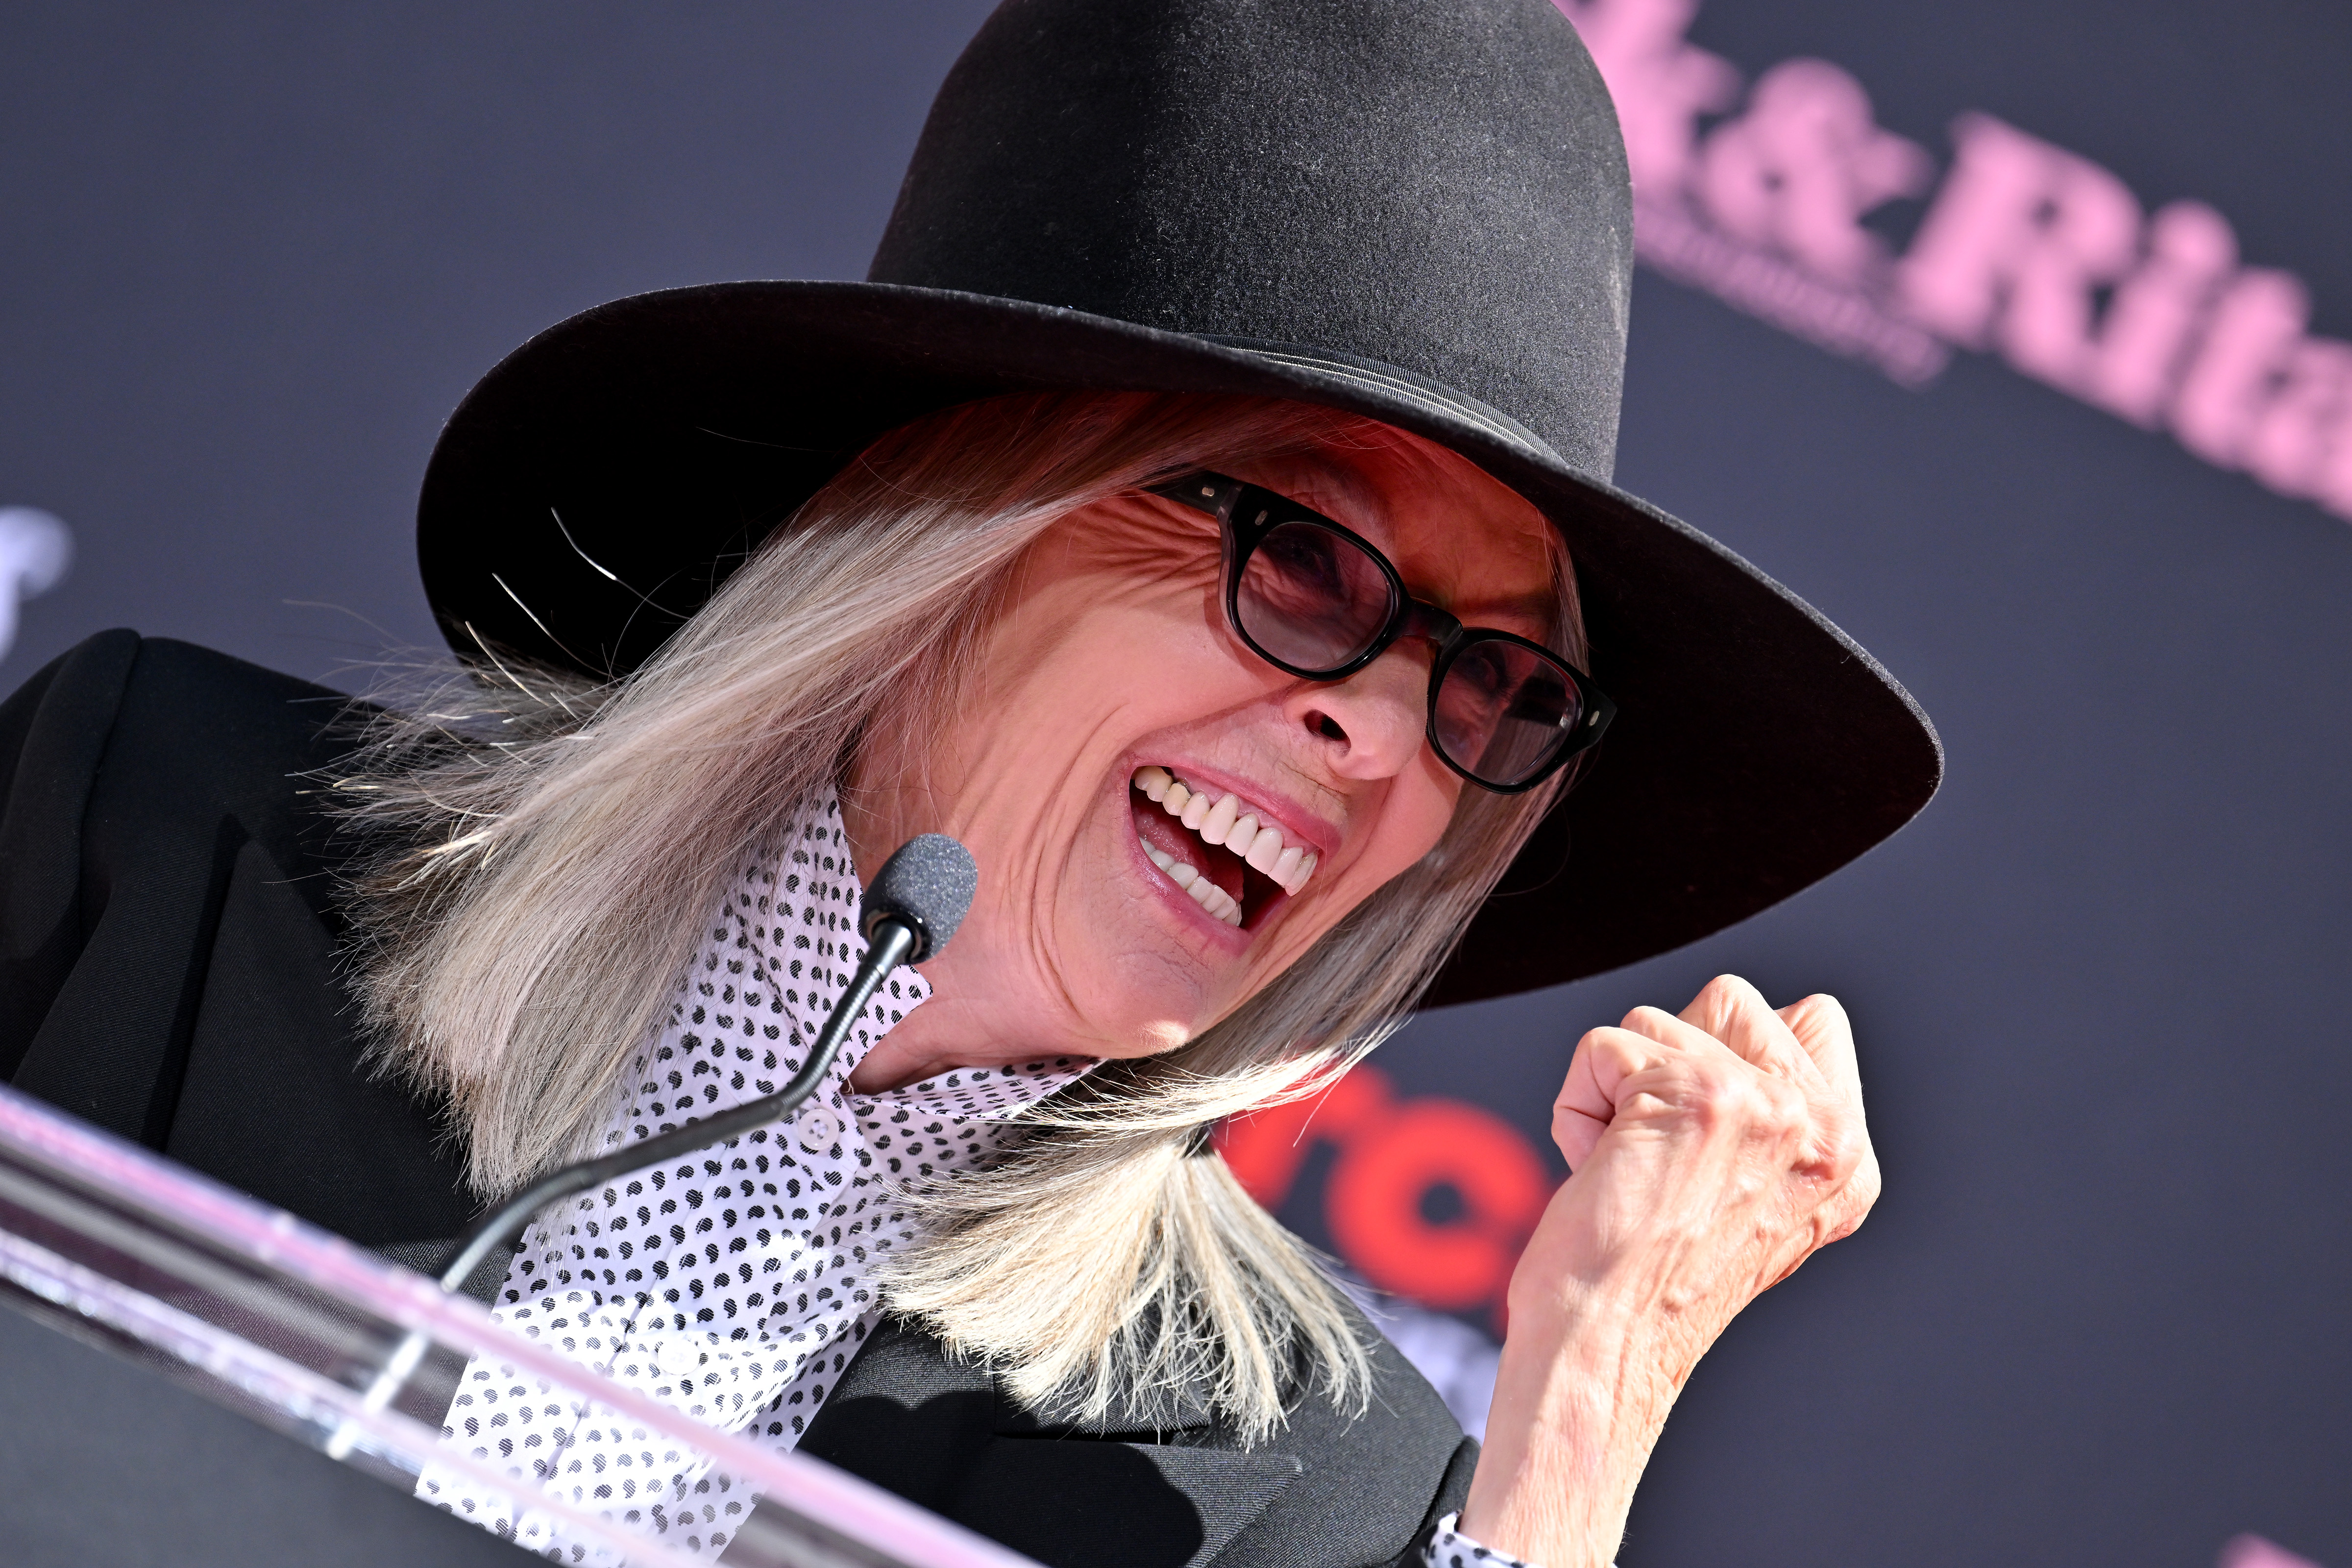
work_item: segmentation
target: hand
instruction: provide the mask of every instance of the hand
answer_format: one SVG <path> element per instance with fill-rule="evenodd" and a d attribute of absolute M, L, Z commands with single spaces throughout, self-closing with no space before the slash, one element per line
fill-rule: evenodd
<path fill-rule="evenodd" d="M 1483 1456 L 1461 1523 L 1474 1540 L 1549 1568 L 1598 1568 L 1611 1561 L 1637 1479 L 1671 1405 L 1696 1362 L 1742 1307 L 1790 1274 L 1816 1249 L 1858 1228 L 1879 1192 L 1879 1173 L 1866 1136 L 1852 1032 L 1838 1003 L 1819 994 L 1776 1012 L 1749 984 L 1728 975 L 1711 982 L 1678 1017 L 1646 1006 L 1580 1040 L 1554 1109 L 1553 1135 L 1574 1173 L 1555 1195 L 1516 1269 L 1508 1293 L 1510 1321 Z"/>

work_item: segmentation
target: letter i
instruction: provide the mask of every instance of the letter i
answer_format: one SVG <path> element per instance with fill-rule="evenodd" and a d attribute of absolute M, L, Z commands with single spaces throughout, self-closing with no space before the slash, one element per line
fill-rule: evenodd
<path fill-rule="evenodd" d="M 2236 267 L 2237 247 L 2231 226 L 2218 212 L 2201 203 L 2184 201 L 2168 205 L 2152 218 L 2147 262 L 2118 286 L 2093 352 L 2081 391 L 2085 399 L 2144 427 L 2155 427 L 2170 402 L 2189 342 L 2205 320 L 2217 289 Z"/>
<path fill-rule="evenodd" d="M 2338 406 L 2315 488 L 2315 498 L 2319 503 L 2338 517 L 2352 521 L 2352 396 Z"/>
<path fill-rule="evenodd" d="M 2275 269 L 2252 268 L 2240 271 L 2225 288 L 2173 405 L 2169 422 L 2184 447 L 2219 467 L 2236 468 L 2244 461 L 2246 441 L 2276 390 L 2274 384 L 2301 339 L 2309 313 L 2309 293 L 2295 277 Z"/>

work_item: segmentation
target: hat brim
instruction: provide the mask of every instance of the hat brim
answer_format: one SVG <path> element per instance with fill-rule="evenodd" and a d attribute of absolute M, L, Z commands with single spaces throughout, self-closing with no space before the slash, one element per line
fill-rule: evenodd
<path fill-rule="evenodd" d="M 1808 887 L 1891 835 L 1926 805 L 1941 781 L 1941 748 L 1927 715 L 1877 661 L 1802 600 L 1700 531 L 1465 411 L 1397 385 L 1117 320 L 994 297 L 877 284 L 772 281 L 717 284 L 628 298 L 588 310 L 539 334 L 494 368 L 455 411 L 431 458 L 420 502 L 418 549 L 426 593 L 455 647 L 473 655 L 479 641 L 601 677 L 629 669 L 651 654 L 763 535 L 881 433 L 945 406 L 997 395 L 1072 389 L 1166 391 L 1286 397 L 1363 414 L 1450 447 L 1540 508 L 1561 531 L 1577 572 L 1596 679 L 1620 710 L 1579 786 L 1534 836 L 1433 990 L 1431 1005 L 1491 997 L 1573 980 L 1669 951 L 1721 930 Z"/>

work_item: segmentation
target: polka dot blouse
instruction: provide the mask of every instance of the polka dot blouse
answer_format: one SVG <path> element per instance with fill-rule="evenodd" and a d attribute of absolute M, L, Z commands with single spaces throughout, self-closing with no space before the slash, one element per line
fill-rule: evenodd
<path fill-rule="evenodd" d="M 1054 1058 L 1004 1068 L 964 1068 L 877 1096 L 850 1093 L 845 1081 L 876 1041 L 929 995 L 922 978 L 902 967 L 882 984 L 824 1083 L 790 1121 L 619 1179 L 547 1211 L 527 1229 L 492 1313 L 501 1323 L 696 1419 L 782 1450 L 792 1449 L 880 1315 L 877 1266 L 919 1240 L 902 1194 L 911 1183 L 986 1164 L 1014 1135 L 1007 1119 L 1081 1076 L 1087 1060 Z M 828 795 L 791 827 L 781 853 L 747 863 L 712 917 L 666 1016 L 632 1060 L 603 1143 L 614 1148 L 771 1092 L 793 1075 L 865 950 L 855 926 L 862 889 L 851 867 L 836 802 Z M 714 1560 L 751 1510 L 752 1496 L 699 1456 L 651 1446 L 600 1405 L 567 1397 L 507 1366 L 479 1360 L 467 1366 L 446 1419 L 443 1444 L 499 1462 L 516 1483 L 512 1495 L 487 1495 L 450 1471 L 429 1464 L 417 1479 L 417 1495 L 562 1563 L 606 1563 L 610 1554 L 569 1538 L 531 1500 L 550 1493 Z M 1441 1531 L 1454 1553 L 1509 1566 L 1512 1561 Z"/>

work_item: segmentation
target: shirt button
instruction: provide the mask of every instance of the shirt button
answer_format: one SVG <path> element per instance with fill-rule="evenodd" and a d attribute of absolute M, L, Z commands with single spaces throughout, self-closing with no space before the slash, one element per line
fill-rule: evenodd
<path fill-rule="evenodd" d="M 796 1141 L 806 1152 L 822 1152 L 843 1136 L 844 1127 L 840 1117 L 829 1107 L 814 1105 L 803 1108 L 796 1119 Z"/>

